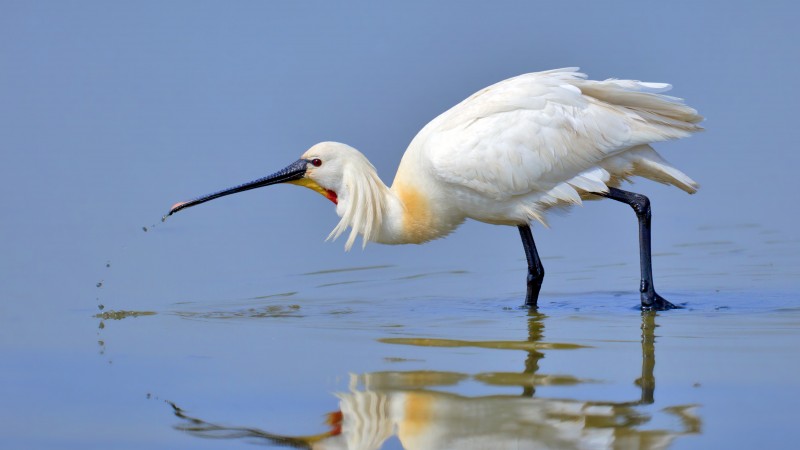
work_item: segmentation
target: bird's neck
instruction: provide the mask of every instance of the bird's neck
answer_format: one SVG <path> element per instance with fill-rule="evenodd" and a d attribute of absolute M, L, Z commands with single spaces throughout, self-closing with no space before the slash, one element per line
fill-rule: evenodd
<path fill-rule="evenodd" d="M 337 213 L 342 219 L 328 238 L 338 237 L 349 227 L 351 231 L 345 246 L 347 250 L 353 245 L 356 235 L 361 234 L 365 242 L 370 241 L 387 244 L 397 244 L 422 243 L 445 236 L 455 229 L 465 218 L 448 209 L 446 200 L 435 197 L 423 186 L 396 179 L 391 188 L 387 187 L 374 172 L 370 173 L 354 173 L 352 178 L 344 183 L 338 195 Z"/>
<path fill-rule="evenodd" d="M 431 196 L 423 187 L 408 184 L 395 182 L 389 192 L 388 206 L 380 235 L 374 240 L 381 243 L 393 244 L 422 243 L 445 236 L 455 229 L 464 220 L 462 216 L 454 219 L 441 200 Z"/>

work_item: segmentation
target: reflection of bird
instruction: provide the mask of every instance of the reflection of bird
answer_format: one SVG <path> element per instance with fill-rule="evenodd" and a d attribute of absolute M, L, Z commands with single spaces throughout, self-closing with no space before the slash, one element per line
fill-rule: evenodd
<path fill-rule="evenodd" d="M 693 405 L 678 405 L 660 409 L 655 417 L 634 402 L 583 401 L 574 399 L 530 398 L 507 395 L 494 395 L 471 397 L 425 389 L 392 389 L 391 385 L 376 389 L 369 386 L 371 379 L 377 378 L 378 383 L 404 381 L 416 377 L 419 373 L 390 373 L 363 374 L 365 388 L 360 390 L 351 385 L 351 391 L 337 394 L 340 410 L 326 415 L 329 431 L 309 436 L 287 436 L 252 427 L 234 427 L 214 424 L 192 416 L 173 404 L 175 415 L 186 421 L 175 428 L 196 436 L 217 439 L 239 439 L 316 450 L 352 449 L 369 450 L 384 448 L 387 441 L 394 437 L 404 449 L 645 449 L 668 449 L 677 436 L 699 434 L 702 422 Z M 422 378 L 436 376 L 438 372 L 426 371 Z M 672 424 L 665 428 L 658 424 Z"/>
<path fill-rule="evenodd" d="M 226 195 L 286 181 L 313 189 L 332 201 L 341 220 L 329 237 L 339 237 L 349 226 L 351 230 L 345 247 L 349 249 L 359 233 L 367 241 L 391 244 L 421 243 L 445 236 L 468 218 L 492 224 L 518 226 L 529 265 L 526 304 L 535 307 L 544 273 L 528 223 L 534 220 L 544 223 L 547 209 L 578 204 L 583 200 L 605 197 L 632 205 L 639 219 L 641 271 L 641 303 L 643 309 L 666 309 L 674 306 L 655 292 L 652 280 L 650 245 L 650 209 L 647 197 L 615 188 L 634 175 L 677 186 L 690 194 L 696 191 L 698 184 L 661 158 L 648 143 L 684 137 L 701 129 L 697 124 L 703 118 L 677 98 L 656 94 L 671 88 L 666 84 L 621 80 L 592 81 L 572 68 L 520 75 L 481 90 L 428 123 L 413 140 L 404 154 L 391 189 L 384 184 L 364 155 L 347 145 L 331 142 L 317 144 L 304 153 L 298 161 L 268 177 L 173 206 L 170 213 Z"/>
<path fill-rule="evenodd" d="M 428 368 L 424 370 L 384 371 L 349 375 L 349 390 L 335 394 L 339 401 L 339 409 L 326 415 L 327 430 L 318 434 L 302 436 L 286 435 L 258 428 L 214 424 L 190 415 L 173 403 L 174 413 L 181 421 L 175 428 L 199 437 L 219 439 L 246 439 L 251 442 L 317 450 L 352 449 L 368 450 L 399 446 L 386 443 L 394 438 L 405 449 L 667 449 L 677 436 L 697 434 L 702 431 L 702 418 L 696 414 L 696 405 L 688 404 L 668 405 L 661 402 L 655 407 L 655 312 L 642 312 L 641 335 L 641 373 L 634 383 L 640 388 L 639 400 L 607 400 L 574 398 L 565 387 L 581 385 L 578 396 L 599 381 L 575 376 L 568 373 L 552 374 L 540 373 L 538 362 L 546 353 L 588 348 L 573 342 L 544 341 L 545 315 L 530 311 L 527 340 L 468 340 L 403 337 L 379 339 L 381 343 L 456 350 L 450 356 L 473 354 L 457 350 L 466 348 L 504 351 L 523 351 L 528 354 L 523 373 L 498 371 L 465 373 Z M 538 387 L 558 387 L 558 398 L 532 393 Z M 523 387 L 523 396 L 498 393 L 511 387 Z M 461 395 L 465 381 L 469 384 L 468 392 L 487 390 L 483 395 Z M 453 363 L 453 358 L 437 358 L 438 362 Z"/>

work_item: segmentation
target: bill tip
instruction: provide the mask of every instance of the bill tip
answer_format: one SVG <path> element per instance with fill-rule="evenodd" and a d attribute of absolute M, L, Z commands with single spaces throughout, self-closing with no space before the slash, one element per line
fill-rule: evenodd
<path fill-rule="evenodd" d="M 183 208 L 188 202 L 178 202 L 178 203 L 173 204 L 168 213 L 165 217 L 171 216 L 172 215 L 176 212 Z"/>

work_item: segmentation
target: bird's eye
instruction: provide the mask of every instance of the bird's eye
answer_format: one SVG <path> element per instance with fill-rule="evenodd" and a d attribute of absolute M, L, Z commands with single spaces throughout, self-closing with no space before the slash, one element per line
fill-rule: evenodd
<path fill-rule="evenodd" d="M 318 167 L 322 165 L 322 163 L 321 159 L 316 158 L 312 160 L 311 159 L 311 164 L 316 167 Z"/>

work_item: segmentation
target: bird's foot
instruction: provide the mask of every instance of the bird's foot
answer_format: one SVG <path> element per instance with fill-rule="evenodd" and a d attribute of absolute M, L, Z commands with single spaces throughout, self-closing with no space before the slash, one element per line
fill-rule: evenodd
<path fill-rule="evenodd" d="M 538 307 L 538 299 L 541 288 L 541 279 L 537 280 L 531 280 L 531 275 L 529 275 L 528 280 L 526 296 L 524 307 L 529 309 L 536 310 Z"/>
<path fill-rule="evenodd" d="M 534 297 L 528 296 L 526 296 L 525 304 L 521 307 L 532 310 L 537 310 L 538 308 L 538 296 Z"/>
<path fill-rule="evenodd" d="M 653 292 L 651 293 L 642 293 L 641 306 L 641 311 L 663 311 L 673 309 L 680 309 L 684 307 L 676 305 L 663 298 L 658 293 Z"/>

